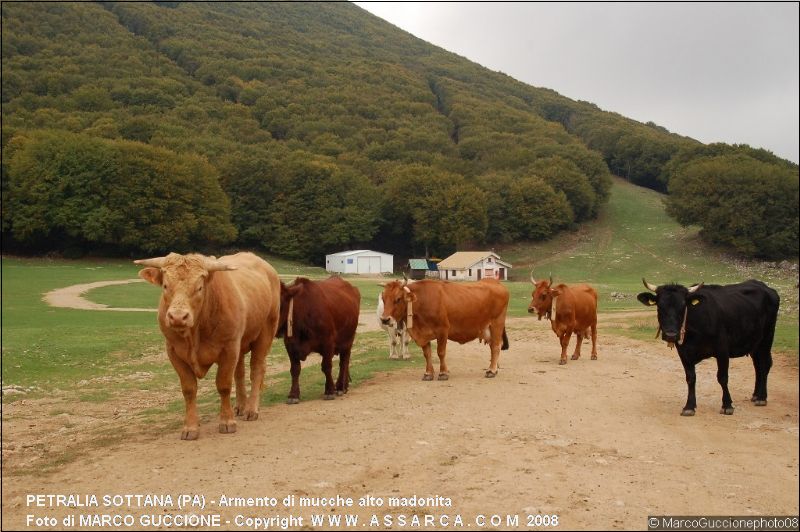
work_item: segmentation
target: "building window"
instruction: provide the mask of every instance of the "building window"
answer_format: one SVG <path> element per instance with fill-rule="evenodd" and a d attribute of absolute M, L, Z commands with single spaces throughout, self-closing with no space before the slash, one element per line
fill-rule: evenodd
<path fill-rule="evenodd" d="M 347 264 L 353 264 L 353 260 L 352 258 L 348 258 L 347 260 Z"/>
<path fill-rule="evenodd" d="M 467 270 L 469 271 L 469 274 L 468 274 L 471 278 L 472 276 L 472 269 Z"/>

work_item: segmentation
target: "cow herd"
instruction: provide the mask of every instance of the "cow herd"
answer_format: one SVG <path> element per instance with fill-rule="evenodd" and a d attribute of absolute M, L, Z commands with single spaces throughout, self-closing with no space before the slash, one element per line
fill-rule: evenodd
<path fill-rule="evenodd" d="M 350 356 L 359 320 L 361 295 L 358 289 L 338 276 L 317 282 L 300 277 L 288 285 L 280 281 L 274 267 L 250 252 L 216 258 L 201 255 L 172 253 L 168 256 L 134 261 L 144 267 L 138 276 L 162 289 L 157 320 L 165 338 L 167 355 L 179 378 L 185 402 L 185 417 L 180 439 L 191 440 L 198 438 L 197 379 L 203 378 L 213 364 L 217 364 L 216 385 L 220 398 L 219 432 L 236 432 L 236 415 L 246 420 L 257 420 L 267 357 L 274 338 L 282 338 L 291 364 L 292 383 L 287 403 L 299 403 L 301 362 L 313 351 L 322 355 L 322 370 L 325 375 L 325 400 L 348 392 Z M 751 355 L 757 377 L 751 401 L 759 407 L 767 404 L 767 377 L 772 363 L 771 350 L 780 299 L 776 291 L 755 280 L 729 286 L 695 285 L 688 288 L 677 284 L 654 286 L 643 280 L 648 291 L 638 295 L 639 302 L 656 307 L 661 338 L 677 350 L 686 374 L 688 397 L 681 415 L 695 415 L 695 365 L 705 358 L 716 357 L 718 367 L 717 378 L 723 392 L 721 414 L 733 414 L 733 404 L 727 387 L 729 358 Z M 389 336 L 391 358 L 408 358 L 408 343 L 411 338 L 422 349 L 426 362 L 424 381 L 449 379 L 446 353 L 448 340 L 464 344 L 476 339 L 490 345 L 487 379 L 498 375 L 500 351 L 510 348 L 505 324 L 510 292 L 496 279 L 457 283 L 435 280 L 385 282 L 378 303 L 377 319 Z M 592 337 L 592 361 L 597 359 L 597 293 L 590 285 L 553 285 L 552 279 L 536 281 L 531 274 L 533 290 L 528 311 L 549 320 L 561 346 L 560 364 L 566 364 L 570 337 L 577 336 L 572 360 L 579 359 L 583 338 Z M 245 387 L 245 354 L 250 352 L 250 395 Z M 433 365 L 431 342 L 435 339 L 439 363 L 438 377 Z M 332 369 L 334 355 L 339 357 L 339 373 L 334 384 Z M 231 408 L 231 390 L 235 381 L 235 408 Z"/>

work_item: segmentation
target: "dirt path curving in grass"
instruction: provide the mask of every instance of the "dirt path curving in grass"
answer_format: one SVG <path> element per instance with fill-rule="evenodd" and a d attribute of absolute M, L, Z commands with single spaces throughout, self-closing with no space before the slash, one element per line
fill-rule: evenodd
<path fill-rule="evenodd" d="M 134 279 L 103 281 L 81 284 L 55 289 L 44 294 L 43 300 L 49 305 L 54 307 L 67 308 L 82 310 L 96 310 L 111 311 L 134 312 L 156 312 L 156 308 L 134 308 L 110 307 L 107 305 L 93 302 L 85 298 L 84 295 L 91 290 L 104 287 L 134 283 L 145 281 L 138 279 Z"/>
<path fill-rule="evenodd" d="M 734 416 L 719 415 L 720 393 L 713 360 L 698 365 L 696 417 L 680 417 L 686 389 L 682 369 L 676 353 L 657 340 L 639 341 L 608 333 L 614 326 L 604 314 L 599 325 L 599 360 L 582 359 L 558 366 L 559 349 L 547 323 L 529 317 L 508 319 L 509 350 L 502 353 L 496 379 L 483 378 L 489 349 L 477 343 L 448 345 L 450 381 L 422 382 L 420 368 L 400 369 L 357 384 L 346 397 L 326 402 L 310 391 L 299 405 L 277 405 L 264 409 L 256 422 L 239 421 L 237 434 L 218 434 L 214 406 L 204 408 L 199 441 L 179 441 L 179 427 L 157 434 L 142 425 L 140 433 L 114 443 L 88 442 L 75 460 L 48 473 L 3 475 L 3 528 L 23 529 L 27 513 L 62 517 L 69 513 L 129 513 L 137 517 L 145 514 L 186 513 L 176 506 L 84 509 L 26 507 L 26 494 L 201 494 L 217 503 L 221 496 L 246 497 L 275 496 L 279 508 L 223 508 L 210 504 L 203 513 L 220 513 L 224 528 L 234 528 L 236 517 L 302 516 L 307 530 L 310 514 L 358 514 L 356 530 L 385 529 L 386 517 L 396 519 L 431 514 L 440 523 L 444 514 L 452 525 L 457 514 L 473 530 L 479 515 L 500 514 L 504 529 L 510 528 L 505 516 L 518 516 L 523 529 L 529 514 L 557 515 L 562 529 L 643 529 L 648 515 L 749 515 L 798 514 L 798 369 L 796 356 L 777 355 L 769 380 L 769 405 L 762 408 L 750 404 L 754 368 L 747 357 L 731 362 L 729 385 L 736 408 Z M 55 396 L 47 406 L 12 403 L 4 431 L 17 450 L 3 455 L 10 470 L 26 453 L 51 453 L 60 446 L 58 416 L 69 415 L 79 430 L 82 416 L 99 418 L 109 431 L 135 421 L 89 411 L 95 405 L 61 404 Z M 280 503 L 285 496 L 383 497 L 382 507 L 285 508 Z M 449 497 L 453 507 L 388 508 L 388 496 Z M 36 447 L 28 426 L 46 426 L 53 435 L 46 449 Z M 135 412 L 148 397 L 139 393 L 123 406 Z M 177 384 L 158 393 L 173 398 L 181 396 Z M 363 526 L 373 514 L 379 516 L 380 526 Z M 213 394 L 213 382 L 206 382 L 201 394 Z"/>

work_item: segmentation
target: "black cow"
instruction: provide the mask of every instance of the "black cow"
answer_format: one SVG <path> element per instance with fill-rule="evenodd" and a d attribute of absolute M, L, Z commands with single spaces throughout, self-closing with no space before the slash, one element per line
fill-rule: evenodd
<path fill-rule="evenodd" d="M 685 371 L 688 388 L 688 398 L 681 415 L 694 416 L 696 407 L 695 386 L 696 380 L 695 365 L 704 359 L 714 357 L 717 361 L 717 379 L 723 391 L 721 414 L 732 415 L 734 410 L 728 387 L 729 359 L 750 354 L 755 370 L 755 387 L 751 400 L 757 406 L 765 406 L 767 402 L 767 379 L 772 363 L 771 351 L 780 301 L 777 292 L 760 281 L 752 280 L 737 284 L 723 286 L 698 284 L 687 288 L 678 284 L 669 284 L 656 287 L 643 279 L 646 288 L 655 293 L 643 292 L 637 296 L 638 300 L 648 306 L 656 305 L 661 338 L 672 348 L 675 344 Z"/>
<path fill-rule="evenodd" d="M 299 379 L 301 364 L 312 351 L 322 354 L 321 368 L 326 378 L 324 399 L 329 400 L 347 392 L 350 380 L 349 365 L 351 351 L 358 323 L 360 306 L 360 293 L 358 289 L 338 276 L 315 282 L 298 276 L 292 285 L 281 283 L 280 317 L 276 337 L 282 337 L 291 363 L 292 384 L 287 403 L 297 404 L 300 396 Z M 332 358 L 338 354 L 340 358 L 338 378 L 334 386 L 332 375 Z"/>

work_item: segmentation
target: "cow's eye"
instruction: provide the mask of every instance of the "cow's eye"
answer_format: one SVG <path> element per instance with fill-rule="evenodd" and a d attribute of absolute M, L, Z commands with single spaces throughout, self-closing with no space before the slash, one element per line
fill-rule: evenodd
<path fill-rule="evenodd" d="M 165 282 L 163 285 L 163 288 L 166 292 L 167 288 L 167 284 Z"/>
<path fill-rule="evenodd" d="M 203 286 L 201 285 L 197 288 L 196 292 L 202 292 L 203 288 Z"/>
<path fill-rule="evenodd" d="M 401 298 L 399 297 L 395 299 L 395 304 L 399 304 L 401 300 Z"/>

